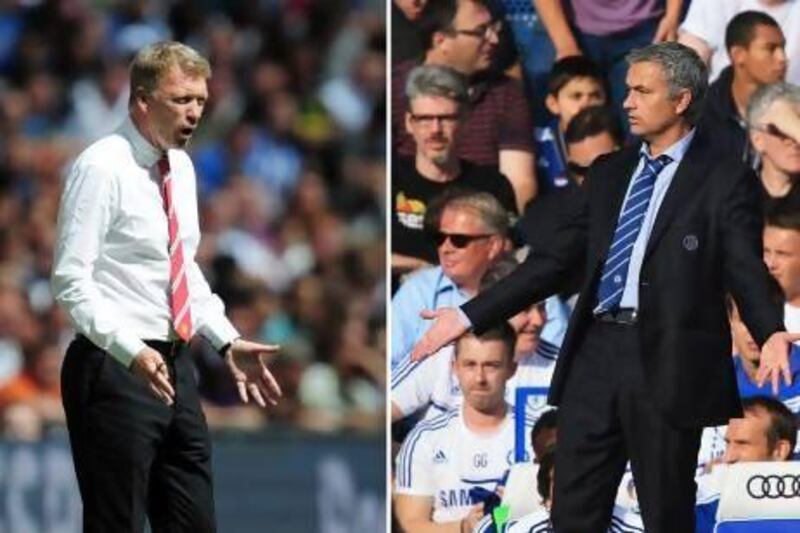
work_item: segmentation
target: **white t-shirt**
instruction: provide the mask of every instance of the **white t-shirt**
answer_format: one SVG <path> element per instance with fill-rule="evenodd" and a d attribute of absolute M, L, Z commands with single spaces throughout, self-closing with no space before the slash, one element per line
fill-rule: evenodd
<path fill-rule="evenodd" d="M 789 62 L 786 81 L 796 84 L 800 84 L 800 0 L 787 0 L 782 3 L 770 6 L 758 0 L 692 0 L 686 16 L 680 29 L 704 40 L 712 51 L 709 73 L 709 80 L 715 80 L 722 69 L 729 65 L 730 61 L 725 45 L 725 31 L 728 24 L 735 15 L 744 11 L 751 10 L 767 13 L 777 21 L 786 39 L 786 52 Z"/>
<path fill-rule="evenodd" d="M 787 331 L 792 332 L 800 332 L 800 307 L 796 307 L 785 302 L 784 307 L 784 324 Z"/>
<path fill-rule="evenodd" d="M 476 486 L 493 492 L 503 481 L 506 473 L 514 461 L 514 410 L 509 406 L 505 419 L 496 431 L 491 434 L 476 434 L 464 424 L 462 409 L 454 409 L 432 419 L 421 422 L 411 431 L 401 447 L 396 459 L 396 493 L 418 496 L 429 496 L 433 498 L 433 521 L 439 523 L 461 520 L 467 515 L 474 504 L 468 491 Z"/>

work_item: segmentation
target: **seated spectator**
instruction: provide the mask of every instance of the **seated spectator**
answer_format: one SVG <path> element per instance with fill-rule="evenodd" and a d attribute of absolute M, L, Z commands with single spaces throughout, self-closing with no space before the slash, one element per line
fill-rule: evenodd
<path fill-rule="evenodd" d="M 570 178 L 578 185 L 582 185 L 589 167 L 597 157 L 617 150 L 622 142 L 622 134 L 614 113 L 602 106 L 593 106 L 584 109 L 574 116 L 567 127 L 564 137 L 566 142 L 568 167 Z M 547 249 L 550 240 L 556 231 L 560 214 L 566 210 L 566 204 L 580 200 L 579 188 L 569 187 L 537 198 L 527 206 L 515 229 L 528 245 L 535 249 Z M 576 278 L 566 282 L 562 297 L 565 301 L 579 289 L 580 278 Z"/>
<path fill-rule="evenodd" d="M 584 54 L 596 62 L 608 81 L 610 102 L 615 114 L 623 116 L 623 103 L 626 93 L 625 79 L 627 70 L 626 55 L 632 50 L 654 43 L 675 40 L 681 13 L 681 1 L 667 0 L 653 0 L 646 2 L 635 0 L 596 1 L 584 0 L 533 0 L 536 10 L 555 46 L 557 60 L 570 56 Z"/>
<path fill-rule="evenodd" d="M 796 84 L 800 83 L 800 62 L 796 59 L 800 53 L 800 3 L 793 0 L 726 0 L 722 2 L 715 0 L 692 0 L 679 29 L 678 42 L 692 47 L 709 67 L 709 80 L 713 82 L 730 62 L 724 40 L 726 26 L 735 15 L 747 10 L 763 12 L 776 20 L 787 40 L 786 55 L 790 60 L 786 80 Z"/>
<path fill-rule="evenodd" d="M 719 152 L 728 155 L 734 155 L 746 163 L 756 167 L 758 163 L 749 141 L 747 133 L 746 112 L 750 99 L 757 89 L 761 86 L 782 81 L 785 77 L 787 62 L 784 50 L 785 40 L 780 28 L 773 18 L 763 13 L 752 11 L 745 11 L 735 16 L 727 26 L 725 36 L 726 48 L 731 59 L 731 66 L 725 68 L 715 82 L 710 85 L 705 105 L 698 126 L 713 133 L 712 140 Z"/>
<path fill-rule="evenodd" d="M 500 257 L 506 246 L 506 235 L 509 225 L 507 212 L 493 196 L 487 193 L 461 193 L 449 198 L 438 213 L 433 227 L 437 228 L 435 239 L 440 266 L 421 270 L 411 275 L 401 286 L 392 300 L 391 363 L 393 369 L 406 360 L 413 345 L 429 327 L 430 323 L 418 315 L 423 310 L 458 305 L 478 293 L 481 278 L 491 265 Z"/>
<path fill-rule="evenodd" d="M 744 399 L 756 396 L 773 396 L 784 403 L 795 414 L 800 413 L 800 347 L 793 345 L 789 357 L 791 372 L 791 384 L 780 381 L 777 395 L 772 393 L 772 383 L 765 383 L 761 386 L 757 385 L 756 378 L 760 357 L 760 350 L 740 316 L 738 309 L 733 299 L 729 297 L 727 302 L 728 308 L 728 313 L 735 352 L 734 357 L 734 366 L 737 377 L 737 382 L 740 396 Z"/>
<path fill-rule="evenodd" d="M 478 336 L 467 334 L 455 343 L 454 370 L 464 395 L 462 407 L 420 424 L 411 432 L 399 451 L 396 470 L 395 503 L 396 517 L 405 531 L 431 531 L 435 524 L 446 525 L 453 531 L 470 531 L 484 514 L 484 503 L 479 500 L 479 493 L 492 494 L 501 482 L 513 459 L 514 443 L 514 410 L 504 401 L 506 382 L 514 372 L 513 354 L 515 335 L 510 326 L 505 323 Z"/>
<path fill-rule="evenodd" d="M 449 345 L 430 357 L 418 362 L 408 361 L 397 367 L 391 389 L 391 416 L 393 422 L 424 411 L 424 418 L 430 418 L 444 411 L 460 406 L 463 401 L 463 395 L 453 371 L 453 351 Z M 545 324 L 549 324 L 551 329 L 564 329 L 568 318 L 563 315 L 553 322 L 548 319 L 544 303 L 538 303 L 519 313 L 508 321 L 516 333 L 514 359 L 517 366 L 515 373 L 506 385 L 506 402 L 515 405 L 515 395 L 518 387 L 536 387 L 542 389 L 533 402 L 526 403 L 526 417 L 531 421 L 537 420 L 540 412 L 546 408 L 546 392 L 549 387 L 559 347 L 545 343 L 540 339 L 544 334 Z M 519 262 L 507 255 L 492 265 L 481 280 L 481 290 L 484 290 L 511 273 Z"/>
<path fill-rule="evenodd" d="M 532 427 L 530 434 L 530 442 L 533 453 L 533 462 L 542 465 L 545 455 L 556 446 L 557 438 L 557 409 L 553 408 L 548 410 L 541 414 Z"/>
<path fill-rule="evenodd" d="M 416 153 L 413 158 L 398 156 L 393 158 L 391 182 L 393 204 L 392 215 L 392 271 L 395 276 L 437 263 L 436 248 L 424 232 L 423 221 L 430 201 L 452 187 L 487 192 L 495 196 L 508 211 L 516 212 L 514 192 L 508 180 L 494 167 L 474 164 L 459 158 L 455 150 L 468 102 L 466 80 L 454 70 L 436 65 L 421 65 L 410 72 L 406 88 L 408 110 L 406 117 L 406 130 L 415 139 Z"/>
<path fill-rule="evenodd" d="M 797 420 L 790 410 L 781 402 L 768 396 L 755 396 L 743 400 L 744 418 L 730 419 L 725 436 L 726 449 L 722 462 L 728 464 L 739 462 L 772 461 L 789 461 L 797 441 Z M 715 529 L 719 492 L 715 495 L 698 502 L 696 509 L 696 533 L 711 533 Z"/>
<path fill-rule="evenodd" d="M 447 66 L 469 78 L 470 109 L 466 117 L 457 150 L 459 156 L 476 164 L 498 166 L 501 173 L 509 179 L 514 188 L 518 210 L 536 195 L 536 186 L 531 117 L 521 83 L 489 71 L 499 40 L 501 22 L 494 20 L 485 0 L 440 0 L 427 3 L 420 17 L 419 23 L 426 48 L 423 64 Z M 417 64 L 411 60 L 393 66 L 391 111 L 393 150 L 400 155 L 411 156 L 415 153 L 414 140 L 406 130 L 407 106 L 404 89 L 409 73 Z"/>
<path fill-rule="evenodd" d="M 597 157 L 615 151 L 621 147 L 623 142 L 621 129 L 615 115 L 607 108 L 603 106 L 593 106 L 582 109 L 570 120 L 564 134 L 564 139 L 566 147 L 567 166 L 570 177 L 576 184 L 582 185 L 589 168 Z"/>
<path fill-rule="evenodd" d="M 785 134 L 770 121 L 771 117 L 766 112 L 777 103 L 789 108 L 789 114 L 794 113 L 800 124 L 800 87 L 786 83 L 777 83 L 762 87 L 753 95 L 748 106 L 747 119 L 750 130 L 750 140 L 762 163 L 760 173 L 765 199 L 765 205 L 774 199 L 784 199 L 800 210 L 800 187 L 795 186 L 800 176 L 800 143 Z"/>
<path fill-rule="evenodd" d="M 784 321 L 787 331 L 800 331 L 800 211 L 784 204 L 776 207 L 767 213 L 763 235 L 764 261 L 770 273 L 777 283 L 781 292 L 781 299 L 784 303 Z"/>
<path fill-rule="evenodd" d="M 582 56 L 571 56 L 556 62 L 551 70 L 547 86 L 548 93 L 545 99 L 545 105 L 553 117 L 548 125 L 535 129 L 537 168 L 537 174 L 542 192 L 568 186 L 571 182 L 568 176 L 566 149 L 564 135 L 568 125 L 574 116 L 587 107 L 605 104 L 606 97 L 602 76 L 597 67 L 591 60 Z"/>

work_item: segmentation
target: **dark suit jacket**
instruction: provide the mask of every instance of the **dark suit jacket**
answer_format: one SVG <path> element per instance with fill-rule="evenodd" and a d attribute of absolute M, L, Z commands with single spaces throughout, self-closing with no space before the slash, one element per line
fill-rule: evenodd
<path fill-rule="evenodd" d="M 759 183 L 751 170 L 738 161 L 713 154 L 709 139 L 699 129 L 673 178 L 660 209 L 647 246 L 640 277 L 638 323 L 645 376 L 655 404 L 675 424 L 686 427 L 723 424 L 741 412 L 731 355 L 731 340 L 725 305 L 725 292 L 732 293 L 756 342 L 760 345 L 775 331 L 783 330 L 781 308 L 769 300 L 769 275 L 762 261 L 762 230 Z M 566 377 L 591 322 L 598 280 L 605 260 L 627 187 L 639 159 L 638 145 L 600 158 L 589 171 L 587 191 L 561 211 L 561 218 L 549 246 L 536 250 L 513 274 L 463 306 L 477 333 L 547 296 L 560 291 L 575 265 L 584 269 L 582 288 L 559 357 L 550 390 L 550 403 L 557 405 L 563 393 Z"/>

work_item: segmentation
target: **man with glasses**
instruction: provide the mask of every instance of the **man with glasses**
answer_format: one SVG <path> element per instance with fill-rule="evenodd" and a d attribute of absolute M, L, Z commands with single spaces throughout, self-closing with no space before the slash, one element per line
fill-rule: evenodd
<path fill-rule="evenodd" d="M 467 77 L 470 108 L 463 121 L 463 130 L 457 146 L 457 154 L 464 159 L 477 164 L 496 166 L 511 182 L 515 191 L 517 207 L 521 209 L 536 193 L 532 132 L 533 128 L 529 110 L 521 84 L 506 77 L 489 71 L 499 41 L 500 23 L 494 19 L 484 0 L 440 0 L 435 2 L 428 2 L 419 20 L 422 38 L 426 48 L 422 63 L 449 67 Z M 409 61 L 397 64 L 392 70 L 392 126 L 393 150 L 400 155 L 411 156 L 415 154 L 414 137 L 406 130 L 406 115 L 408 108 L 404 89 L 410 72 L 418 63 Z"/>
<path fill-rule="evenodd" d="M 392 160 L 392 272 L 394 278 L 437 263 L 437 249 L 422 229 L 425 213 L 432 199 L 455 187 L 487 192 L 496 197 L 507 210 L 515 212 L 514 192 L 508 180 L 493 166 L 476 165 L 458 157 L 455 150 L 467 103 L 467 89 L 465 79 L 453 69 L 435 65 L 421 65 L 410 73 L 406 87 L 409 110 L 406 114 L 406 130 L 415 139 L 416 153 L 413 158 L 398 156 Z"/>
<path fill-rule="evenodd" d="M 750 129 L 750 140 L 761 161 L 760 177 L 767 206 L 781 199 L 791 202 L 796 208 L 800 208 L 800 188 L 795 185 L 800 176 L 800 145 L 797 140 L 783 131 L 782 127 L 790 131 L 800 125 L 800 87 L 786 83 L 777 83 L 762 87 L 753 96 L 748 107 L 747 118 Z"/>
<path fill-rule="evenodd" d="M 481 279 L 490 266 L 499 258 L 506 247 L 506 235 L 509 225 L 508 213 L 493 195 L 485 192 L 456 191 L 447 194 L 431 207 L 432 226 L 435 230 L 434 237 L 439 265 L 419 271 L 412 275 L 402 284 L 392 300 L 392 368 L 407 359 L 410 349 L 430 325 L 419 315 L 422 310 L 459 305 L 475 295 L 478 291 Z"/>

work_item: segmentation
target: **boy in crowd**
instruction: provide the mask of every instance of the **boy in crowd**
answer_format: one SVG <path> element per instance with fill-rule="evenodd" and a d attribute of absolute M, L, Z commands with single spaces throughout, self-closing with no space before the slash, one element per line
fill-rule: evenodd
<path fill-rule="evenodd" d="M 592 61 L 582 56 L 573 56 L 562 59 L 554 64 L 548 80 L 548 94 L 545 100 L 545 105 L 554 118 L 547 126 L 535 129 L 535 135 L 538 171 L 542 192 L 565 187 L 570 184 L 567 168 L 566 147 L 563 136 L 571 119 L 583 109 L 595 105 L 602 105 L 606 103 L 606 94 L 601 73 Z"/>

